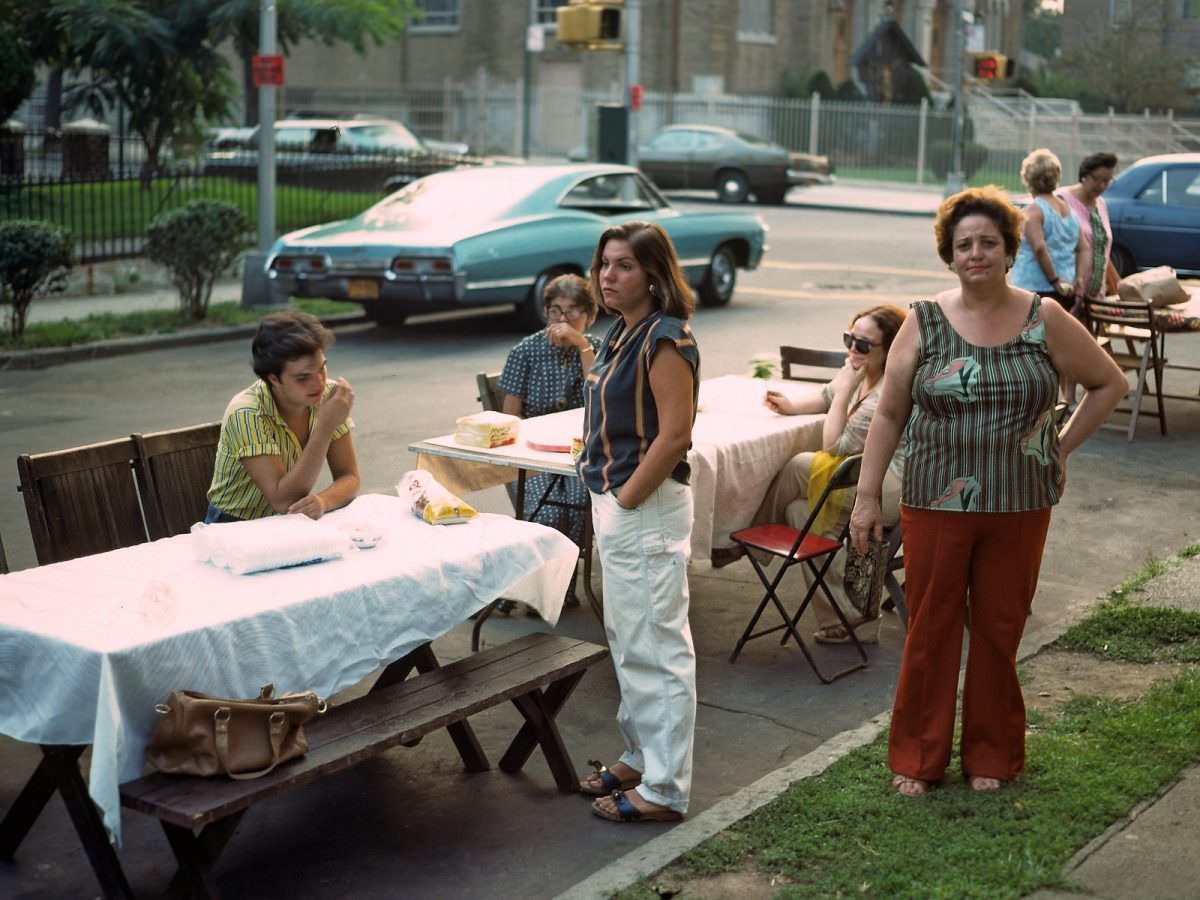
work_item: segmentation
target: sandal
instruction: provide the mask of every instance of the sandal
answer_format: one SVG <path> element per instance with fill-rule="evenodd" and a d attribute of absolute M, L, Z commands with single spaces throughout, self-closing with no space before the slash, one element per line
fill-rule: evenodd
<path fill-rule="evenodd" d="M 614 813 L 600 806 L 600 800 L 594 801 L 592 807 L 592 812 L 596 815 L 607 820 L 620 823 L 641 822 L 679 822 L 683 817 L 682 813 L 665 807 L 659 807 L 643 810 L 636 807 L 621 790 L 614 790 L 611 796 L 616 808 Z"/>
<path fill-rule="evenodd" d="M 586 779 L 580 781 L 578 786 L 581 793 L 595 797 L 602 797 L 611 795 L 615 791 L 629 790 L 641 783 L 641 774 L 635 773 L 633 777 L 623 781 L 610 770 L 597 760 L 588 760 L 588 764 L 596 770 Z"/>
<path fill-rule="evenodd" d="M 930 790 L 930 782 L 916 778 L 897 774 L 893 778 L 891 784 L 901 796 L 910 797 L 919 797 L 924 795 Z"/>
<path fill-rule="evenodd" d="M 823 644 L 846 644 L 851 643 L 850 634 L 844 626 L 837 624 L 819 628 L 813 635 L 815 642 Z M 863 620 L 851 622 L 851 626 L 856 629 L 856 635 L 860 643 L 867 644 L 878 644 L 878 627 L 873 635 L 866 635 L 858 634 L 857 630 L 860 626 L 876 622 L 877 619 Z"/>

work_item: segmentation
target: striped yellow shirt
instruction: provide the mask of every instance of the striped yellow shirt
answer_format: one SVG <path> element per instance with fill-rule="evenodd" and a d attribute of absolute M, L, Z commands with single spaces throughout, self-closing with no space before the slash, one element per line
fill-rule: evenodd
<path fill-rule="evenodd" d="M 223 417 L 212 482 L 208 492 L 209 502 L 223 512 L 240 519 L 262 518 L 275 514 L 273 509 L 240 460 L 254 456 L 280 456 L 287 471 L 295 465 L 302 451 L 299 439 L 288 427 L 278 411 L 267 382 L 259 380 L 233 397 Z M 353 426 L 353 421 L 348 418 L 334 430 L 333 440 L 341 439 Z M 309 432 L 317 421 L 318 407 L 309 407 Z M 326 385 L 325 397 L 333 390 L 332 380 Z"/>

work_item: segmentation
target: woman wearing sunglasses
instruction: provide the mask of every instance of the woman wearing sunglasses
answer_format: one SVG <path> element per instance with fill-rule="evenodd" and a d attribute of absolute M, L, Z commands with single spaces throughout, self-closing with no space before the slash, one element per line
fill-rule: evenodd
<path fill-rule="evenodd" d="M 809 516 L 808 496 L 818 497 L 840 458 L 862 452 L 877 404 L 888 352 L 905 316 L 904 310 L 892 305 L 880 305 L 855 314 L 842 338 L 848 352 L 845 364 L 817 396 L 793 400 L 776 391 L 767 391 L 763 404 L 781 415 L 825 413 L 820 452 L 806 450 L 792 457 L 774 479 L 754 520 L 758 523 L 785 523 L 801 528 Z M 854 608 L 846 602 L 843 585 L 844 573 L 844 554 L 836 554 L 825 580 L 862 642 L 878 642 L 878 614 L 856 620 Z M 814 638 L 821 643 L 847 643 L 851 638 L 820 591 L 811 602 L 818 626 Z M 899 501 L 903 472 L 903 447 L 896 452 L 884 483 L 884 520 L 892 525 L 899 518 Z M 836 538 L 850 515 L 851 497 L 828 518 L 818 523 L 822 533 Z M 730 562 L 714 551 L 714 567 Z M 807 567 L 800 567 L 807 580 L 810 576 Z"/>

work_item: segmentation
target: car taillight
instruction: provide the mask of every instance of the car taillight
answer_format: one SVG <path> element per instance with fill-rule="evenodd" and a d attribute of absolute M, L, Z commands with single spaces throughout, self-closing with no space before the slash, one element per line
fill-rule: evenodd
<path fill-rule="evenodd" d="M 393 260 L 392 268 L 397 271 L 411 271 L 415 269 L 415 262 L 410 259 L 405 259 L 397 258 Z"/>
<path fill-rule="evenodd" d="M 325 260 L 321 257 L 313 257 L 308 259 L 308 267 L 312 270 L 320 271 L 325 269 Z"/>
<path fill-rule="evenodd" d="M 452 266 L 450 260 L 446 259 L 436 259 L 432 261 L 432 267 L 434 271 L 441 272 L 448 272 L 452 271 Z"/>
<path fill-rule="evenodd" d="M 295 261 L 289 257 L 277 257 L 274 261 L 273 266 L 276 270 L 283 271 L 292 271 L 295 267 Z"/>

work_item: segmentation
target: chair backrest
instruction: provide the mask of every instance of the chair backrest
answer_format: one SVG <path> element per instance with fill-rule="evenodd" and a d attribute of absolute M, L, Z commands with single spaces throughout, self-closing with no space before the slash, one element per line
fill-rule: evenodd
<path fill-rule="evenodd" d="M 207 492 L 212 480 L 217 447 L 220 434 L 220 421 L 165 431 L 132 435 L 135 452 L 135 470 L 144 508 L 149 535 L 152 540 L 184 533 L 196 522 L 203 520 L 207 509 Z"/>
<path fill-rule="evenodd" d="M 491 373 L 479 372 L 476 377 L 478 393 L 478 399 L 485 411 L 502 411 L 502 397 L 498 387 L 500 373 Z"/>
<path fill-rule="evenodd" d="M 124 438 L 48 453 L 19 455 L 17 462 L 20 482 L 38 563 L 47 564 L 145 542 L 148 538 L 132 469 L 134 447 L 131 438 Z"/>
<path fill-rule="evenodd" d="M 846 458 L 836 467 L 826 486 L 817 499 L 811 506 L 808 518 L 800 532 L 802 536 L 811 531 L 824 506 L 835 491 L 856 487 L 861 467 L 862 455 L 858 454 Z M 848 530 L 848 521 L 840 538 L 844 539 Z"/>
<path fill-rule="evenodd" d="M 780 354 L 783 379 L 824 383 L 829 381 L 837 371 L 844 365 L 847 355 L 845 351 L 817 349 L 780 345 Z M 825 373 L 810 371 L 815 369 L 825 369 Z"/>
<path fill-rule="evenodd" d="M 1153 309 L 1150 303 L 1128 303 L 1111 300 L 1096 300 L 1086 299 L 1084 305 L 1087 318 L 1097 336 L 1133 337 L 1133 339 L 1143 339 L 1154 335 L 1156 329 Z M 1128 328 L 1143 329 L 1151 333 L 1147 335 L 1127 335 Z"/>
<path fill-rule="evenodd" d="M 4 549 L 2 538 L 0 538 L 0 574 L 7 574 L 9 571 L 8 563 Z"/>

